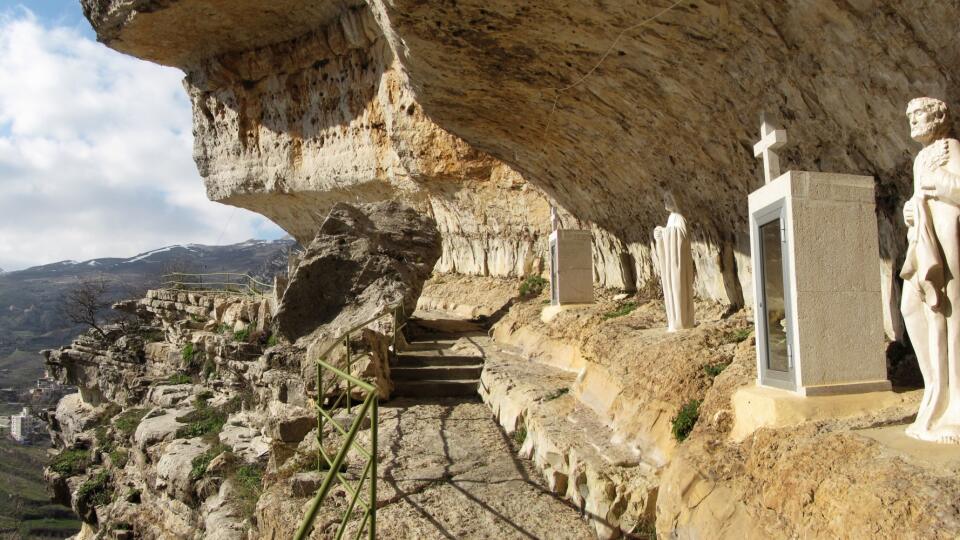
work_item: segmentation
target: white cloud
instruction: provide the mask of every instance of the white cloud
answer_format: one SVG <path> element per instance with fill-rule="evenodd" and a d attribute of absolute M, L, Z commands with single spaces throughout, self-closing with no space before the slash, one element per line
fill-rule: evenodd
<path fill-rule="evenodd" d="M 174 243 L 231 243 L 255 237 L 275 238 L 283 234 L 276 226 L 257 214 L 208 201 L 192 159 L 191 110 L 181 83 L 182 72 L 124 56 L 66 27 L 43 26 L 28 10 L 0 15 L 0 267 L 8 270 L 65 259 L 81 260 L 109 256 L 125 256 Z"/>

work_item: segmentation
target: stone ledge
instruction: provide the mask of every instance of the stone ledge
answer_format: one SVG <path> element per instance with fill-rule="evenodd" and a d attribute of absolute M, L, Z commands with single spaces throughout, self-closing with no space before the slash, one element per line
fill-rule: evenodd
<path fill-rule="evenodd" d="M 949 471 L 960 472 L 960 446 L 951 444 L 943 444 L 918 440 L 906 435 L 905 430 L 909 424 L 899 424 L 888 426 L 859 430 L 854 432 L 879 442 L 886 451 L 898 456 L 911 463 L 941 473 Z"/>
<path fill-rule="evenodd" d="M 557 318 L 561 313 L 575 310 L 588 308 L 595 305 L 591 303 L 571 303 L 573 304 L 549 305 L 542 310 L 540 318 L 543 323 L 548 324 Z"/>
<path fill-rule="evenodd" d="M 654 519 L 659 467 L 644 460 L 639 448 L 620 442 L 614 432 L 599 416 L 570 393 L 576 379 L 576 375 L 502 351 L 489 351 L 481 381 L 480 395 L 492 409 L 502 427 L 509 433 L 524 434 L 520 455 L 532 459 L 545 478 L 551 490 L 581 508 L 599 538 L 604 539 L 620 538 L 624 533 L 629 533 L 638 523 Z"/>
<path fill-rule="evenodd" d="M 784 390 L 755 386 L 740 389 L 732 397 L 734 424 L 729 437 L 734 441 L 741 441 L 760 428 L 780 428 L 799 425 L 806 422 L 859 416 L 903 404 L 914 399 L 919 391 L 902 392 L 884 391 L 855 394 L 810 396 L 804 397 Z"/>

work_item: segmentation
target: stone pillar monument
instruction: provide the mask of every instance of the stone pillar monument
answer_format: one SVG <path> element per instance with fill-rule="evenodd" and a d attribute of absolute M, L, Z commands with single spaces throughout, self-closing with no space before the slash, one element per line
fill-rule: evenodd
<path fill-rule="evenodd" d="M 879 272 L 880 266 L 873 177 L 801 171 L 780 174 L 778 161 L 770 150 L 786 142 L 786 134 L 764 122 L 756 154 L 765 156 L 765 185 L 749 195 L 749 208 L 754 285 L 756 338 L 758 362 L 758 384 L 788 390 L 803 396 L 873 392 L 891 389 L 886 370 Z"/>
<path fill-rule="evenodd" d="M 578 230 L 560 230 L 559 217 L 555 206 L 551 205 L 551 224 L 552 232 L 549 238 L 550 262 L 551 307 L 566 304 L 584 304 L 593 302 L 593 282 L 592 235 L 590 231 Z"/>
<path fill-rule="evenodd" d="M 945 443 L 960 444 L 960 310 L 960 239 L 960 142 L 951 137 L 946 103 L 932 98 L 920 98 L 910 101 L 906 112 L 910 125 L 912 138 L 923 145 L 914 162 L 914 193 L 904 208 L 905 223 L 908 227 L 908 248 L 901 275 L 904 280 L 901 308 L 907 330 L 913 344 L 924 382 L 924 393 L 915 422 L 906 429 L 907 435 L 921 440 Z"/>
<path fill-rule="evenodd" d="M 670 213 L 665 227 L 656 227 L 654 231 L 655 250 L 663 293 L 669 331 L 673 332 L 682 329 L 692 328 L 694 324 L 693 279 L 693 264 L 686 220 L 680 215 L 678 206 L 672 193 L 664 192 L 664 208 Z"/>

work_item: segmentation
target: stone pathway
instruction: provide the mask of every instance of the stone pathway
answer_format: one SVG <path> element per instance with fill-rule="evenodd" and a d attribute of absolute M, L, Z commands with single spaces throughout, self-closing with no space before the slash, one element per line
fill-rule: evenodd
<path fill-rule="evenodd" d="M 595 538 L 578 509 L 549 490 L 531 461 L 518 458 L 517 451 L 522 441 L 514 441 L 501 428 L 490 409 L 476 397 L 400 397 L 380 404 L 377 537 L 392 540 L 471 539 L 534 539 L 555 540 Z M 422 339 L 424 334 L 448 338 L 451 343 L 462 336 L 486 353 L 491 340 L 473 324 L 465 321 L 423 321 L 412 333 Z M 343 487 L 334 487 L 325 514 L 332 507 L 343 508 L 349 499 Z M 332 536 L 334 515 L 328 512 L 326 519 L 320 519 L 313 538 Z M 354 457 L 348 466 L 347 476 L 357 478 L 364 463 Z M 358 435 L 359 443 L 369 449 L 369 430 L 362 430 Z M 348 526 L 347 537 L 354 537 L 354 526 Z"/>
<path fill-rule="evenodd" d="M 576 508 L 548 491 L 531 462 L 517 458 L 516 445 L 496 423 L 488 407 L 476 399 L 439 398 L 428 401 L 400 398 L 381 404 L 379 429 L 380 463 L 378 474 L 378 538 L 402 540 L 457 539 L 589 539 L 594 537 Z M 348 494 L 336 487 L 332 493 L 334 499 L 346 500 Z M 364 446 L 368 446 L 367 431 L 358 436 Z"/>

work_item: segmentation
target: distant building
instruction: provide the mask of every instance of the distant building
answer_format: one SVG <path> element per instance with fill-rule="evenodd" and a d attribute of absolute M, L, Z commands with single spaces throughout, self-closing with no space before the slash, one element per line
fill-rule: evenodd
<path fill-rule="evenodd" d="M 76 386 L 62 385 L 55 378 L 51 377 L 46 371 L 43 377 L 36 380 L 34 387 L 29 390 L 28 400 L 30 404 L 37 408 L 42 409 L 55 407 L 57 402 L 64 396 L 68 394 L 77 392 Z"/>
<path fill-rule="evenodd" d="M 36 436 L 41 426 L 40 420 L 33 416 L 30 411 L 29 407 L 24 407 L 20 414 L 10 416 L 10 435 L 18 442 L 22 444 L 30 443 Z"/>

